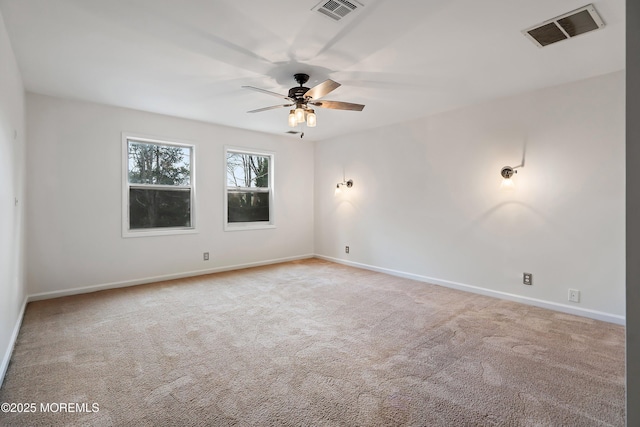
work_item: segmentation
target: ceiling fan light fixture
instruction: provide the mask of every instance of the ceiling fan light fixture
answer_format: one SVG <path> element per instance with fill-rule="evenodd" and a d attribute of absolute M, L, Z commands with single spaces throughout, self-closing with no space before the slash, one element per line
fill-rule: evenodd
<path fill-rule="evenodd" d="M 328 79 L 310 88 L 303 86 L 309 79 L 309 74 L 298 73 L 293 77 L 300 86 L 291 88 L 286 96 L 275 92 L 250 86 L 242 86 L 244 88 L 270 95 L 289 101 L 289 103 L 251 110 L 247 113 L 254 113 L 266 111 L 279 108 L 294 107 L 296 108 L 289 111 L 288 120 L 289 126 L 293 128 L 300 124 L 306 123 L 308 127 L 317 127 L 317 118 L 314 110 L 310 106 L 328 109 L 341 110 L 362 111 L 365 106 L 361 104 L 356 104 L 347 102 L 323 100 L 322 98 L 336 89 L 341 86 L 338 82 Z M 343 2 L 348 2 L 348 0 L 339 0 Z"/>
<path fill-rule="evenodd" d="M 297 121 L 295 113 L 295 110 L 290 110 L 290 112 L 288 118 L 288 123 L 291 128 L 296 127 L 298 122 Z"/>
<path fill-rule="evenodd" d="M 308 127 L 315 127 L 317 124 L 317 120 L 316 115 L 313 109 L 309 109 L 307 113 L 307 118 L 306 123 Z"/>

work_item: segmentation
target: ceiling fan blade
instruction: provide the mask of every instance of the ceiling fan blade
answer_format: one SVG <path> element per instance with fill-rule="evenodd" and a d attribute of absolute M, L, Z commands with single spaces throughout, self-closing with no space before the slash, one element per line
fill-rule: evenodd
<path fill-rule="evenodd" d="M 294 101 L 287 96 L 263 89 L 258 88 L 250 86 L 242 86 L 242 88 L 244 88 L 252 90 L 259 92 L 277 97 L 282 99 Z"/>
<path fill-rule="evenodd" d="M 294 106 L 296 104 L 286 104 L 284 105 L 278 105 L 267 107 L 262 108 L 249 111 L 247 112 L 250 113 L 254 113 L 271 110 L 274 109 L 288 107 Z"/>
<path fill-rule="evenodd" d="M 307 91 L 304 96 L 307 98 L 317 99 L 321 98 L 334 90 L 342 85 L 330 79 L 329 79 L 315 86 Z"/>
<path fill-rule="evenodd" d="M 314 101 L 309 103 L 315 106 L 323 108 L 343 110 L 360 111 L 364 109 L 365 105 L 345 102 L 335 101 L 322 100 L 320 101 Z"/>

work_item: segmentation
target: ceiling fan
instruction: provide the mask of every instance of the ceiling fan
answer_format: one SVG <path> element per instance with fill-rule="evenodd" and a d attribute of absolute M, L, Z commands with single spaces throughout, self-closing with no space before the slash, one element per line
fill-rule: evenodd
<path fill-rule="evenodd" d="M 358 111 L 362 111 L 365 105 L 338 101 L 321 100 L 321 98 L 338 88 L 341 84 L 329 79 L 311 88 L 302 86 L 309 80 L 309 74 L 299 73 L 294 75 L 294 78 L 300 86 L 291 88 L 286 96 L 270 91 L 250 86 L 241 86 L 244 88 L 256 91 L 277 97 L 289 101 L 290 103 L 281 105 L 277 105 L 248 111 L 248 113 L 255 113 L 279 108 L 296 107 L 290 111 L 288 123 L 290 127 L 294 127 L 300 123 L 306 122 L 308 127 L 315 127 L 317 122 L 315 112 L 310 106 L 331 109 Z"/>

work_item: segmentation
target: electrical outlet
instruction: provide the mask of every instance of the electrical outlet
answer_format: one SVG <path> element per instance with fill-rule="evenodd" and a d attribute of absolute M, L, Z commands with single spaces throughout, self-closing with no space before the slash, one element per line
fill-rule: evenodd
<path fill-rule="evenodd" d="M 204 261 L 208 261 L 209 259 L 209 252 L 204 252 L 203 255 L 203 259 Z"/>
<path fill-rule="evenodd" d="M 569 289 L 568 294 L 568 300 L 572 302 L 579 303 L 580 301 L 580 291 L 575 289 Z"/>
<path fill-rule="evenodd" d="M 526 285 L 532 285 L 532 273 L 525 273 L 527 272 L 523 273 L 523 284 Z"/>
<path fill-rule="evenodd" d="M 349 254 L 350 249 L 349 246 L 345 246 L 345 253 L 348 254 Z"/>

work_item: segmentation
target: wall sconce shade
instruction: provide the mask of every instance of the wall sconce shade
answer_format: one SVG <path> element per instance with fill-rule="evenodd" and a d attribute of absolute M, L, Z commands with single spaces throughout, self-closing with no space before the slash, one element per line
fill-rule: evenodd
<path fill-rule="evenodd" d="M 515 167 L 505 166 L 501 169 L 500 173 L 503 179 L 503 180 L 500 186 L 501 190 L 511 190 L 515 189 L 515 185 L 512 179 L 513 175 L 518 172 L 516 169 L 523 166 L 523 164 Z"/>
<path fill-rule="evenodd" d="M 501 169 L 501 176 L 505 179 L 511 179 L 514 174 L 517 173 L 517 169 L 516 171 L 515 168 L 508 166 L 506 166 Z"/>
<path fill-rule="evenodd" d="M 349 179 L 351 180 L 341 182 L 336 185 L 336 188 L 340 189 L 340 186 L 346 186 L 347 188 L 351 188 L 353 185 L 353 180 Z"/>

